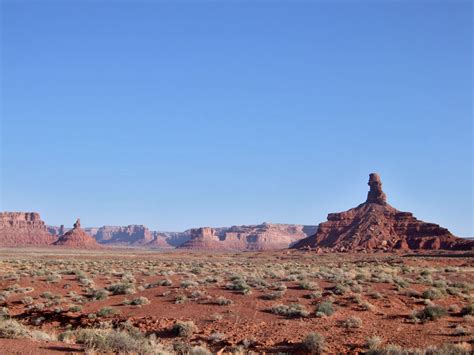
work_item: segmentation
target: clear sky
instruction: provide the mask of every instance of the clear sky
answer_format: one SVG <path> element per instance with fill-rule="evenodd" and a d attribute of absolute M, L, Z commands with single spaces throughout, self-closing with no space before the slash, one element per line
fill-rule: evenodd
<path fill-rule="evenodd" d="M 472 1 L 334 1 L 328 2 L 262 1 L 233 2 L 197 1 L 121 1 L 1 1 L 2 16 L 1 209 L 39 212 L 47 224 L 71 225 L 78 216 L 86 226 L 144 224 L 155 230 L 180 230 L 201 225 L 219 226 L 268 222 L 315 224 L 325 221 L 327 213 L 346 210 L 366 200 L 368 173 L 380 172 L 389 201 L 395 208 L 413 212 L 418 218 L 443 225 L 459 236 L 473 236 Z"/>

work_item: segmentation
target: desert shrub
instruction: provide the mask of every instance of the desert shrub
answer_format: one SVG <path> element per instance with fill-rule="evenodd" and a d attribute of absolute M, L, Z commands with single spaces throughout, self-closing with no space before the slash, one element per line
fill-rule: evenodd
<path fill-rule="evenodd" d="M 443 307 L 439 306 L 428 306 L 423 309 L 415 313 L 416 318 L 420 319 L 421 320 L 427 320 L 434 321 L 446 315 L 448 313 L 447 312 Z"/>
<path fill-rule="evenodd" d="M 283 296 L 285 292 L 283 291 L 272 291 L 274 292 L 267 293 L 261 296 L 262 299 L 267 300 L 273 300 L 281 298 Z"/>
<path fill-rule="evenodd" d="M 279 315 L 283 315 L 289 317 L 305 317 L 309 315 L 309 313 L 302 304 L 293 304 L 287 305 L 279 304 L 274 306 L 270 309 L 271 313 Z"/>
<path fill-rule="evenodd" d="M 131 305 L 138 305 L 136 306 L 146 305 L 150 303 L 149 299 L 145 297 L 139 297 L 137 298 L 136 298 L 131 301 L 130 302 Z"/>
<path fill-rule="evenodd" d="M 362 319 L 356 316 L 351 316 L 343 322 L 343 326 L 348 329 L 359 328 L 362 326 Z"/>
<path fill-rule="evenodd" d="M 368 350 L 365 354 L 372 355 L 465 355 L 472 354 L 470 346 L 466 347 L 461 344 L 445 344 L 440 348 L 433 346 L 426 349 L 405 349 L 398 345 L 393 344 L 389 344 L 386 346 Z"/>
<path fill-rule="evenodd" d="M 319 303 L 317 307 L 316 308 L 316 313 L 320 313 L 324 315 L 329 316 L 333 314 L 334 312 L 334 310 L 332 302 L 328 301 L 324 301 L 320 303 Z"/>
<path fill-rule="evenodd" d="M 21 299 L 21 303 L 23 303 L 25 305 L 29 305 L 33 304 L 34 300 L 32 297 L 26 296 L 28 297 L 25 297 Z"/>
<path fill-rule="evenodd" d="M 325 340 L 323 336 L 318 333 L 316 333 L 312 332 L 307 335 L 304 340 L 302 346 L 303 344 L 304 349 L 310 353 L 311 354 L 322 354 L 324 351 L 325 344 Z"/>
<path fill-rule="evenodd" d="M 421 293 L 417 291 L 412 289 L 409 289 L 405 291 L 404 294 L 409 297 L 418 298 L 422 297 L 422 295 Z"/>
<path fill-rule="evenodd" d="M 82 306 L 78 305 L 70 305 L 69 307 L 69 311 L 72 312 L 80 312 L 82 310 Z"/>
<path fill-rule="evenodd" d="M 110 292 L 105 289 L 99 289 L 97 290 L 93 290 L 90 294 L 90 298 L 92 298 L 94 300 L 103 300 L 107 299 L 110 294 Z"/>
<path fill-rule="evenodd" d="M 470 304 L 468 305 L 463 307 L 460 312 L 462 316 L 469 315 L 474 315 L 474 304 Z"/>
<path fill-rule="evenodd" d="M 402 278 L 398 277 L 399 278 L 394 278 L 393 281 L 399 288 L 407 288 L 409 286 L 409 282 Z"/>
<path fill-rule="evenodd" d="M 49 283 L 56 283 L 60 281 L 62 277 L 60 276 L 62 275 L 56 274 L 51 274 L 46 277 L 46 281 Z"/>
<path fill-rule="evenodd" d="M 378 292 L 372 292 L 368 295 L 375 299 L 379 299 L 383 298 L 382 294 Z"/>
<path fill-rule="evenodd" d="M 215 332 L 211 334 L 208 339 L 211 343 L 218 343 L 224 340 L 225 339 L 225 335 L 223 333 Z"/>
<path fill-rule="evenodd" d="M 208 350 L 208 349 L 203 346 L 194 346 L 189 350 L 189 354 L 192 355 L 212 355 L 212 352 Z"/>
<path fill-rule="evenodd" d="M 285 291 L 287 290 L 287 286 L 283 283 L 279 282 L 277 283 L 273 283 L 271 286 L 271 288 L 277 291 Z"/>
<path fill-rule="evenodd" d="M 468 335 L 469 333 L 468 329 L 465 328 L 460 325 L 458 325 L 454 330 L 453 334 L 457 336 L 461 336 Z"/>
<path fill-rule="evenodd" d="M 300 282 L 299 285 L 298 285 L 300 289 L 309 290 L 317 290 L 319 287 L 317 283 L 308 281 L 304 281 Z"/>
<path fill-rule="evenodd" d="M 120 311 L 115 309 L 111 307 L 104 307 L 102 308 L 95 314 L 99 317 L 106 317 L 115 315 L 120 313 Z"/>
<path fill-rule="evenodd" d="M 216 303 L 219 305 L 229 305 L 233 303 L 232 300 L 226 298 L 222 296 L 220 296 L 216 299 Z"/>
<path fill-rule="evenodd" d="M 322 292 L 318 290 L 319 291 L 314 291 L 310 293 L 303 296 L 304 297 L 310 299 L 314 299 L 321 298 L 322 296 Z"/>
<path fill-rule="evenodd" d="M 2 319 L 0 322 L 0 338 L 14 339 L 29 338 L 39 340 L 52 340 L 51 336 L 47 334 L 40 331 L 31 331 L 26 327 L 20 323 L 12 319 Z"/>
<path fill-rule="evenodd" d="M 114 295 L 132 294 L 136 293 L 136 291 L 134 285 L 130 283 L 119 283 L 108 286 L 107 289 L 109 291 Z"/>
<path fill-rule="evenodd" d="M 243 294 L 250 294 L 251 292 L 251 288 L 246 282 L 246 281 L 240 278 L 235 278 L 231 283 L 227 283 L 226 286 L 227 289 L 232 290 L 238 291 L 242 293 Z"/>
<path fill-rule="evenodd" d="M 333 293 L 337 295 L 343 295 L 347 292 L 348 288 L 345 286 L 341 284 L 337 284 L 332 290 Z"/>
<path fill-rule="evenodd" d="M 143 286 L 147 289 L 154 288 L 158 286 L 170 286 L 172 285 L 172 281 L 168 279 L 162 279 L 164 280 L 159 280 L 153 283 L 147 284 Z"/>
<path fill-rule="evenodd" d="M 172 329 L 173 332 L 177 335 L 181 337 L 191 337 L 197 330 L 197 328 L 193 321 L 180 321 L 176 323 L 175 323 Z"/>
<path fill-rule="evenodd" d="M 160 345 L 154 343 L 140 334 L 132 333 L 125 330 L 99 329 L 80 329 L 73 333 L 77 343 L 82 344 L 87 352 L 110 353 L 110 352 L 124 354 L 128 353 L 143 354 L 157 354 L 162 353 Z"/>
<path fill-rule="evenodd" d="M 375 351 L 375 350 L 379 349 L 382 343 L 382 339 L 380 337 L 376 336 L 372 336 L 372 337 L 366 339 L 365 347 L 369 350 L 369 352 L 370 353 L 371 353 L 370 351 Z"/>
<path fill-rule="evenodd" d="M 359 303 L 360 307 L 364 310 L 367 311 L 371 311 L 375 309 L 375 306 L 369 302 L 367 301 L 363 301 Z"/>
<path fill-rule="evenodd" d="M 9 318 L 9 309 L 6 307 L 1 307 L 0 310 L 0 321 L 5 319 Z"/>
<path fill-rule="evenodd" d="M 188 301 L 188 297 L 185 295 L 179 295 L 177 296 L 176 296 L 175 300 L 175 304 L 182 304 L 187 302 Z"/>
<path fill-rule="evenodd" d="M 438 289 L 434 288 L 432 288 L 425 290 L 422 294 L 422 298 L 431 300 L 438 299 L 442 297 L 443 297 L 443 293 Z"/>
<path fill-rule="evenodd" d="M 186 288 L 184 289 L 196 287 L 198 286 L 198 283 L 195 281 L 193 280 L 183 280 L 182 282 L 181 280 L 180 287 L 182 288 Z"/>
<path fill-rule="evenodd" d="M 43 298 L 48 299 L 52 299 L 56 296 L 54 294 L 48 291 L 43 292 L 40 296 Z"/>
<path fill-rule="evenodd" d="M 35 303 L 37 304 L 32 304 L 27 307 L 27 310 L 30 311 L 35 312 L 39 312 L 43 311 L 46 307 L 47 306 L 43 303 Z"/>
<path fill-rule="evenodd" d="M 31 334 L 29 330 L 25 326 L 18 322 L 14 320 L 10 319 L 0 320 L 0 338 L 14 339 L 25 338 L 29 338 Z"/>

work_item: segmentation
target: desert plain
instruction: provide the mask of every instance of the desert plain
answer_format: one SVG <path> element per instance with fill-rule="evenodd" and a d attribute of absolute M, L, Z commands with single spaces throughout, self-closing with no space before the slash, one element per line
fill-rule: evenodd
<path fill-rule="evenodd" d="M 123 249 L 77 250 L 42 248 L 2 248 L 0 252 L 0 347 L 2 353 L 54 354 L 59 353 L 183 353 L 197 354 L 218 353 L 278 353 L 467 354 L 472 352 L 474 318 L 473 293 L 474 261 L 470 252 L 327 253 L 321 254 L 303 250 L 290 250 L 255 252 L 156 251 Z"/>

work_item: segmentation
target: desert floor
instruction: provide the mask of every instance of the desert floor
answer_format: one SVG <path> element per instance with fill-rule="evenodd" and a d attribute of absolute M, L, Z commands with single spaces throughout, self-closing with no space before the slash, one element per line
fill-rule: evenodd
<path fill-rule="evenodd" d="M 0 249 L 0 353 L 61 353 L 68 352 L 185 353 L 230 352 L 345 353 L 387 353 L 388 349 L 441 349 L 468 353 L 473 344 L 474 318 L 473 302 L 474 257 L 454 255 L 334 254 L 318 254 L 298 251 L 217 253 L 199 252 L 121 250 L 83 251 L 60 249 Z"/>

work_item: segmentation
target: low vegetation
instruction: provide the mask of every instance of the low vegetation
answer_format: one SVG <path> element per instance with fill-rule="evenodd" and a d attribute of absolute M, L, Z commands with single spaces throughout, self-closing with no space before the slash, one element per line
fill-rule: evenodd
<path fill-rule="evenodd" d="M 402 258 L 394 255 L 347 256 L 304 253 L 290 254 L 278 253 L 238 253 L 191 255 L 167 253 L 119 256 L 104 254 L 70 258 L 22 256 L 0 258 L 0 338 L 35 340 L 39 342 L 55 340 L 76 344 L 88 353 L 157 354 L 171 353 L 190 354 L 212 354 L 224 348 L 230 353 L 293 352 L 324 354 L 362 351 L 368 354 L 404 354 L 437 355 L 470 353 L 474 314 L 473 291 L 474 273 L 470 259 L 454 258 L 445 266 L 441 258 L 421 259 Z M 417 337 L 407 337 L 403 331 L 399 337 L 383 331 L 383 327 L 395 319 L 399 327 L 409 327 Z M 433 327 L 439 330 L 437 337 L 430 337 Z M 432 346 L 423 348 L 427 340 Z"/>

